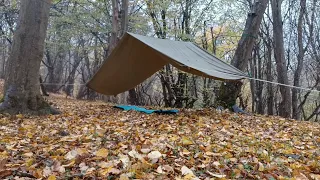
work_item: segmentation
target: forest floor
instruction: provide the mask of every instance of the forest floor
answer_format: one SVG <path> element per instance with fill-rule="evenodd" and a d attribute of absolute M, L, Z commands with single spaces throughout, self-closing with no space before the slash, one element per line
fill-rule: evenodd
<path fill-rule="evenodd" d="M 198 110 L 182 110 L 176 115 L 160 115 L 154 114 L 148 115 L 136 112 L 125 112 L 114 108 L 109 104 L 98 102 L 81 101 L 55 96 L 48 99 L 62 110 L 63 114 L 38 117 L 30 117 L 21 115 L 11 116 L 2 116 L 0 120 L 0 179 L 89 179 L 197 179 L 316 179 L 320 179 L 320 124 L 316 123 L 287 120 L 277 117 L 256 115 L 252 116 L 242 115 L 224 112 L 220 113 L 210 109 Z"/>

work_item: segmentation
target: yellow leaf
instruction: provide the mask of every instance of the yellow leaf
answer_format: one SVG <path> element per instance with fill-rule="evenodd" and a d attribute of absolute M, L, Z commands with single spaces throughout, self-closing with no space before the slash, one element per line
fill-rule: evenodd
<path fill-rule="evenodd" d="M 108 150 L 104 148 L 101 149 L 96 152 L 96 156 L 100 157 L 104 157 L 104 158 L 108 156 Z"/>
<path fill-rule="evenodd" d="M 101 168 L 108 168 L 113 166 L 112 163 L 109 162 L 109 163 L 103 161 L 103 162 L 98 163 L 98 166 Z"/>
<path fill-rule="evenodd" d="M 268 121 L 266 121 L 266 124 L 270 126 L 271 124 L 272 126 L 272 122 Z"/>
<path fill-rule="evenodd" d="M 241 164 L 238 165 L 239 170 L 244 170 L 244 166 Z"/>
<path fill-rule="evenodd" d="M 34 160 L 32 159 L 28 159 L 28 161 L 27 159 L 25 163 L 27 167 L 29 167 L 33 164 Z"/>
<path fill-rule="evenodd" d="M 188 137 L 184 136 L 182 138 L 182 144 L 185 145 L 192 145 L 193 143 Z"/>
<path fill-rule="evenodd" d="M 184 148 L 182 153 L 185 155 L 189 155 L 190 153 L 188 150 Z"/>
<path fill-rule="evenodd" d="M 75 160 L 73 159 L 69 164 L 63 165 L 61 166 L 64 167 L 71 167 L 75 164 Z"/>
<path fill-rule="evenodd" d="M 258 170 L 262 172 L 263 170 L 264 172 L 264 166 L 261 162 L 257 163 L 259 164 L 259 166 Z"/>
<path fill-rule="evenodd" d="M 16 117 L 19 118 L 23 118 L 23 115 L 21 114 L 17 114 Z"/>
<path fill-rule="evenodd" d="M 80 155 L 86 154 L 89 152 L 85 149 L 83 148 L 80 148 L 76 149 L 77 153 Z"/>
<path fill-rule="evenodd" d="M 29 132 L 26 134 L 28 138 L 32 138 L 33 136 L 33 134 Z"/>
<path fill-rule="evenodd" d="M 234 169 L 233 172 L 235 176 L 235 178 L 239 178 L 241 175 L 241 171 L 238 169 Z"/>
<path fill-rule="evenodd" d="M 189 174 L 191 173 L 188 174 L 185 176 L 184 177 L 185 180 L 191 180 L 195 178 L 195 175 L 193 174 Z"/>
<path fill-rule="evenodd" d="M 56 176 L 54 175 L 50 175 L 48 178 L 48 180 L 56 180 Z"/>
<path fill-rule="evenodd" d="M 205 153 L 207 156 L 222 156 L 222 154 L 220 153 L 215 153 L 208 151 Z"/>

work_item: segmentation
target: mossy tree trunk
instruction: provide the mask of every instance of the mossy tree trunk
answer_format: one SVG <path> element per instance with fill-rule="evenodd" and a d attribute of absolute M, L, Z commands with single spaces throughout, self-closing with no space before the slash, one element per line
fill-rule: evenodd
<path fill-rule="evenodd" d="M 23 0 L 21 3 L 17 28 L 14 34 L 14 37 L 10 55 L 7 64 L 7 71 L 5 77 L 5 85 L 4 89 L 5 93 L 4 100 L 0 107 L 0 112 L 14 114 L 22 113 L 35 114 L 42 114 L 57 113 L 57 111 L 50 107 L 48 103 L 43 98 L 40 93 L 39 73 L 40 65 L 43 56 L 44 48 L 44 44 L 48 22 L 51 0 Z"/>

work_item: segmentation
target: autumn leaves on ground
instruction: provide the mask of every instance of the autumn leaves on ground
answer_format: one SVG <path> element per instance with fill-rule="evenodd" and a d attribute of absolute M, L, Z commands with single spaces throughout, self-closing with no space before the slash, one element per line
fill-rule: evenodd
<path fill-rule="evenodd" d="M 177 115 L 147 115 L 136 112 L 124 112 L 102 102 L 92 102 L 72 100 L 60 97 L 50 97 L 50 100 L 64 112 L 60 115 L 39 117 L 28 117 L 21 115 L 0 117 L 0 179 L 104 179 L 247 179 L 320 179 L 320 125 L 316 123 L 302 122 L 286 120 L 274 117 L 256 116 L 245 116 L 229 113 L 220 113 L 213 110 L 183 110 Z"/>

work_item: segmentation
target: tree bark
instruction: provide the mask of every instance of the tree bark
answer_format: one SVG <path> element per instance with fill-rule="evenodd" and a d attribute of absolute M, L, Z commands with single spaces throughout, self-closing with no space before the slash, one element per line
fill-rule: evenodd
<path fill-rule="evenodd" d="M 118 4 L 118 0 L 112 0 L 112 10 L 113 14 L 112 19 L 112 29 L 110 42 L 108 53 L 109 51 L 109 55 L 115 47 L 118 42 L 118 38 L 119 24 L 119 20 L 118 16 L 119 17 L 118 13 L 119 9 Z"/>
<path fill-rule="evenodd" d="M 278 76 L 278 82 L 282 84 L 289 84 L 287 70 L 286 62 L 284 52 L 284 48 L 283 27 L 281 11 L 281 6 L 282 0 L 271 0 L 272 11 L 273 21 L 273 27 L 274 49 L 274 57 L 276 61 L 276 64 Z M 284 86 L 280 86 L 280 91 L 282 99 L 281 103 L 279 105 L 279 115 L 283 117 L 289 118 L 291 115 L 291 107 L 292 103 L 291 98 L 290 88 Z"/>
<path fill-rule="evenodd" d="M 306 0 L 301 0 L 300 3 L 300 11 L 298 21 L 297 31 L 298 33 L 298 53 L 297 60 L 298 62 L 297 67 L 294 74 L 294 86 L 300 87 L 300 77 L 302 72 L 305 50 L 303 46 L 303 21 L 306 8 Z M 301 108 L 298 108 L 298 98 L 299 90 L 297 89 L 292 89 L 292 115 L 294 119 L 300 120 L 301 118 Z"/>
<path fill-rule="evenodd" d="M 57 111 L 50 107 L 40 94 L 39 71 L 41 61 L 43 57 L 44 47 L 44 42 L 46 35 L 47 26 L 48 24 L 49 12 L 51 1 L 49 0 L 25 0 L 21 2 L 20 12 L 17 29 L 14 36 L 11 53 L 8 62 L 5 85 L 5 94 L 4 101 L 0 106 L 0 111 L 12 114 L 24 113 L 31 114 L 42 114 L 57 113 Z"/>
<path fill-rule="evenodd" d="M 128 28 L 128 22 L 129 24 L 128 15 L 128 0 L 121 0 L 122 4 L 121 11 L 121 32 L 120 36 L 122 36 L 127 32 Z M 129 104 L 136 105 L 141 105 L 140 100 L 139 100 L 137 92 L 135 88 L 133 88 L 129 90 L 129 94 L 128 99 Z"/>
<path fill-rule="evenodd" d="M 253 47 L 257 36 L 259 31 L 260 25 L 269 0 L 258 0 L 253 4 L 252 8 L 252 12 L 248 14 L 244 31 L 241 38 L 239 42 L 234 56 L 231 62 L 231 64 L 240 70 L 244 71 L 248 65 L 248 61 L 251 56 Z M 238 97 L 241 90 L 242 84 L 239 80 L 238 82 L 228 82 L 224 85 L 223 83 L 221 87 L 220 86 L 220 90 L 216 100 L 216 104 L 227 108 L 231 108 L 236 102 L 237 97 Z"/>
<path fill-rule="evenodd" d="M 264 114 L 264 109 L 263 102 L 264 104 L 263 97 L 263 82 L 258 81 L 257 83 L 256 81 L 256 94 L 257 98 L 256 106 L 256 110 L 258 114 Z M 255 60 L 259 61 L 257 63 L 256 75 L 258 79 L 263 79 L 262 74 L 263 72 L 262 61 L 260 53 L 260 43 L 257 43 L 256 48 L 256 53 L 257 59 Z"/>
<path fill-rule="evenodd" d="M 268 39 L 266 40 L 267 52 L 267 81 L 273 81 L 272 70 L 272 50 L 271 43 L 272 43 L 270 39 Z M 274 95 L 273 88 L 271 83 L 268 83 L 267 88 L 267 107 L 268 107 L 267 109 L 268 115 L 273 115 L 274 113 Z M 269 31 L 268 29 L 268 33 L 269 35 Z"/>

